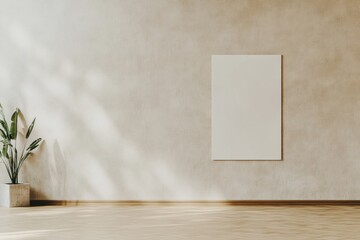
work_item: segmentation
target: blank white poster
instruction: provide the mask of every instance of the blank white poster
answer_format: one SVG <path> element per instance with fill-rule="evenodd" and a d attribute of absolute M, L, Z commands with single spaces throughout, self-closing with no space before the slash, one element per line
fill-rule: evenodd
<path fill-rule="evenodd" d="M 281 55 L 212 55 L 212 160 L 281 160 L 282 156 L 282 116 Z"/>

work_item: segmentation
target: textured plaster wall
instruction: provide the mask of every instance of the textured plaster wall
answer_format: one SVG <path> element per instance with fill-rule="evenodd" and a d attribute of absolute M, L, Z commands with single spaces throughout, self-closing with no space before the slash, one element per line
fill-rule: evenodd
<path fill-rule="evenodd" d="M 360 40 L 360 1 L 278 0 L 249 1 L 193 0 L 184 1 L 152 0 L 87 1 L 75 0 L 40 0 L 22 1 L 0 0 L 0 99 L 7 108 L 20 107 L 29 121 L 37 115 L 36 135 L 46 139 L 38 153 L 25 164 L 22 179 L 32 184 L 32 199 L 146 200 L 327 199 L 360 199 Z M 243 161 L 215 162 L 210 160 L 210 119 L 211 54 L 283 54 L 283 161 Z M 5 170 L 0 179 L 6 180 Z"/>

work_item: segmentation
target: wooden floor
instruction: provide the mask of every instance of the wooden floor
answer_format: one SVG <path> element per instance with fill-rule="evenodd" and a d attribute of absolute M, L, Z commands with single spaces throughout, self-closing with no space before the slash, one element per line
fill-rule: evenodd
<path fill-rule="evenodd" d="M 97 205 L 65 206 L 48 206 L 24 208 L 0 208 L 0 239 L 49 239 L 53 240 L 76 239 L 172 239 L 218 239 L 222 240 L 231 239 L 273 239 L 280 240 L 285 239 L 324 239 L 328 240 L 341 239 L 360 239 L 360 206 L 231 206 L 212 204 L 203 205 L 199 204 L 153 205 L 138 206 L 95 204 Z"/>

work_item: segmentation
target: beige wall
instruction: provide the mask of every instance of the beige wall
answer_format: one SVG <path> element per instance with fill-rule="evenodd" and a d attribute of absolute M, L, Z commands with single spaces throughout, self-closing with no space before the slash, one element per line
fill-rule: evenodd
<path fill-rule="evenodd" d="M 261 1 L 189 1 L 148 0 L 90 1 L 70 0 L 54 1 L 42 0 L 22 1 L 0 0 L 0 100 L 8 107 L 19 106 L 28 118 L 38 117 L 36 135 L 46 139 L 38 155 L 28 161 L 23 170 L 23 179 L 33 185 L 32 199 L 60 199 L 191 200 L 256 199 L 360 199 L 360 27 L 360 1 L 265 0 Z M 215 162 L 210 160 L 210 83 L 212 54 L 282 54 L 284 71 L 283 90 L 283 161 L 245 161 Z M 7 179 L 3 170 L 2 181 Z"/>

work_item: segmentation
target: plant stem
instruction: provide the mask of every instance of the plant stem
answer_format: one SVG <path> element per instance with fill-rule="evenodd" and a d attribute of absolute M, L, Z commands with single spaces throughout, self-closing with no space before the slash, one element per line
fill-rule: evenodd
<path fill-rule="evenodd" d="M 14 153 L 16 165 L 17 165 L 17 154 L 15 154 L 16 149 L 17 145 L 17 136 L 15 138 L 15 142 Z M 17 133 L 15 134 L 17 135 Z"/>
<path fill-rule="evenodd" d="M 20 158 L 21 159 L 22 159 L 26 146 L 28 139 L 26 139 L 24 144 L 23 147 L 22 152 Z"/>
<path fill-rule="evenodd" d="M 13 184 L 18 184 L 18 175 L 17 174 L 11 179 L 12 183 Z"/>

